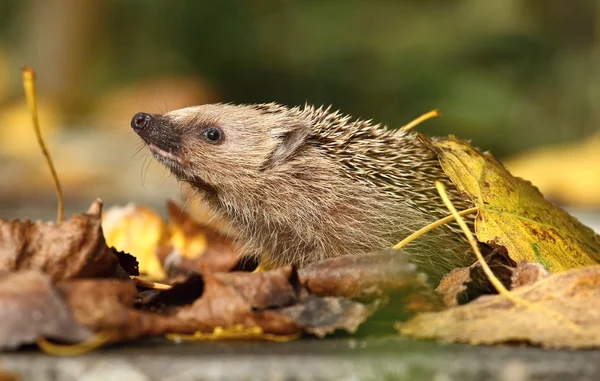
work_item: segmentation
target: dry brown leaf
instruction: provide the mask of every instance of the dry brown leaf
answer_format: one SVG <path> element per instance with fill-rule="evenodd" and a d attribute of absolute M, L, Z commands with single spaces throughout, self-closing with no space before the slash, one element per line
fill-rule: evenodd
<path fill-rule="evenodd" d="M 288 268 L 262 273 L 243 273 L 215 274 L 204 272 L 205 290 L 202 296 L 190 306 L 181 308 L 175 315 L 183 324 L 179 329 L 187 330 L 191 323 L 193 329 L 210 333 L 216 327 L 230 327 L 234 326 L 259 327 L 265 334 L 289 335 L 304 332 L 322 337 L 341 329 L 351 333 L 372 314 L 377 304 L 368 305 L 342 298 L 332 297 L 320 297 L 302 292 L 294 271 Z"/>
<path fill-rule="evenodd" d="M 483 296 L 467 304 L 440 312 L 420 314 L 408 322 L 397 323 L 396 327 L 402 335 L 418 338 L 435 339 L 446 342 L 460 342 L 472 344 L 493 344 L 513 342 L 527 342 L 547 348 L 585 348 L 600 347 L 600 310 L 592 307 L 600 304 L 600 265 L 557 273 L 542 279 L 531 285 L 515 288 L 512 292 L 518 297 L 534 303 L 533 307 L 514 304 L 502 295 Z"/>
<path fill-rule="evenodd" d="M 62 296 L 54 287 L 48 275 L 35 271 L 18 271 L 13 273 L 5 273 L 0 275 L 0 335 L 0 349 L 15 348 L 21 345 L 35 343 L 37 339 L 44 337 L 70 342 L 77 342 L 89 339 L 94 335 L 91 331 L 76 323 L 67 304 Z"/>
<path fill-rule="evenodd" d="M 58 287 L 65 296 L 68 304 L 71 309 L 76 322 L 97 333 L 102 333 L 111 341 L 122 341 L 133 340 L 148 336 L 164 334 L 169 331 L 170 327 L 168 318 L 159 314 L 154 314 L 134 309 L 134 301 L 137 295 L 136 287 L 132 281 L 101 279 L 102 280 L 80 280 L 68 281 L 59 283 Z"/>
<path fill-rule="evenodd" d="M 128 276 L 119 264 L 119 260 L 112 249 L 106 246 L 101 226 L 101 202 L 96 199 L 86 214 L 77 214 L 69 219 L 59 223 L 55 223 L 23 221 L 7 221 L 0 219 L 0 271 L 37 270 L 48 274 L 53 281 L 77 278 L 112 277 L 128 279 Z"/>
<path fill-rule="evenodd" d="M 468 195 L 479 208 L 475 229 L 478 240 L 493 245 L 500 245 L 506 248 L 511 258 L 517 262 L 524 260 L 539 263 L 552 272 L 593 265 L 600 261 L 600 237 L 566 212 L 545 200 L 539 191 L 527 181 L 514 177 L 495 159 L 489 154 L 480 152 L 465 142 L 453 137 L 431 140 L 421 135 L 422 141 L 436 153 L 445 172 L 462 193 Z"/>
<path fill-rule="evenodd" d="M 430 290 L 425 274 L 417 272 L 414 264 L 409 263 L 405 252 L 399 250 L 389 249 L 368 255 L 360 256 L 347 256 L 320 261 L 298 271 L 301 284 L 314 294 L 321 296 L 336 296 L 348 298 L 373 298 L 382 296 L 390 291 L 409 290 L 416 292 L 420 290 Z"/>
<path fill-rule="evenodd" d="M 205 271 L 203 275 L 204 283 L 204 290 L 201 297 L 192 304 L 179 309 L 174 316 L 179 323 L 174 332 L 181 333 L 192 333 L 196 331 L 211 332 L 217 327 L 228 327 L 239 325 L 246 327 L 260 326 L 264 332 L 282 335 L 288 335 L 300 332 L 302 328 L 291 320 L 280 314 L 274 309 L 254 309 L 251 304 L 235 287 L 220 279 L 210 271 Z"/>
<path fill-rule="evenodd" d="M 458 268 L 443 277 L 435 291 L 443 297 L 443 301 L 446 307 L 452 307 L 457 305 L 466 303 L 482 295 L 489 294 L 495 294 L 497 291 L 488 278 L 479 262 L 476 262 L 472 265 L 465 268 Z M 493 249 L 485 245 L 480 245 L 480 249 L 487 252 L 485 256 L 486 262 L 496 277 L 508 288 L 510 288 L 515 265 L 508 257 L 506 251 L 502 248 Z"/>

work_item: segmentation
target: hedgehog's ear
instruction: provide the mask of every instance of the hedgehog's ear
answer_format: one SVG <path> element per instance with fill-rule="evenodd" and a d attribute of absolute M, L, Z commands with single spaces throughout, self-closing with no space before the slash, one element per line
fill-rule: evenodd
<path fill-rule="evenodd" d="M 308 126 L 298 123 L 274 128 L 271 132 L 273 137 L 276 141 L 276 145 L 270 156 L 268 158 L 263 167 L 263 169 L 270 169 L 290 159 L 301 150 L 308 135 L 310 130 Z"/>

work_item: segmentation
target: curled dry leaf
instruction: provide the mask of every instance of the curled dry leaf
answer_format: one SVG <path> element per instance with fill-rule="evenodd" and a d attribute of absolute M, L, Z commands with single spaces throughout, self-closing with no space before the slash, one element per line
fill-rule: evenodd
<path fill-rule="evenodd" d="M 77 342 L 89 339 L 94 335 L 91 331 L 76 323 L 67 304 L 62 296 L 53 286 L 49 276 L 37 271 L 19 271 L 11 273 L 4 273 L 0 275 L 0 335 L 0 349 L 13 348 L 26 344 L 30 344 L 43 337 L 70 342 Z"/>
<path fill-rule="evenodd" d="M 467 303 L 482 295 L 498 293 L 488 278 L 479 262 L 475 262 L 474 264 L 468 267 L 455 269 L 447 275 L 443 277 L 435 291 L 442 296 L 445 307 L 452 307 L 461 304 Z M 482 251 L 486 253 L 485 258 L 486 262 L 496 277 L 504 284 L 506 288 L 510 289 L 512 278 L 515 268 L 514 262 L 509 258 L 505 249 L 501 247 L 493 249 L 486 245 L 480 244 L 479 246 Z"/>
<path fill-rule="evenodd" d="M 511 258 L 517 262 L 524 260 L 541 264 L 551 272 L 594 265 L 600 261 L 600 236 L 563 210 L 548 202 L 537 189 L 525 180 L 512 176 L 497 160 L 487 153 L 481 153 L 466 142 L 452 137 L 432 140 L 420 135 L 422 141 L 436 153 L 445 172 L 461 192 L 469 196 L 480 209 L 475 225 L 475 231 L 479 241 L 506 247 Z"/>
<path fill-rule="evenodd" d="M 112 249 L 106 246 L 101 226 L 101 201 L 96 200 L 86 214 L 77 214 L 67 220 L 58 223 L 22 221 L 7 221 L 0 219 L 0 271 L 38 270 L 49 275 L 53 281 L 77 278 L 112 277 L 125 279 L 129 277 L 119 264 L 119 260 Z"/>
<path fill-rule="evenodd" d="M 165 334 L 170 328 L 168 319 L 160 314 L 153 314 L 134 309 L 134 301 L 137 295 L 137 291 L 134 282 L 109 279 L 88 279 L 63 282 L 57 286 L 66 297 L 67 302 L 73 312 L 74 319 L 79 324 L 95 332 L 102 333 L 111 341 L 124 341 L 137 339 L 148 336 Z"/>
<path fill-rule="evenodd" d="M 494 344 L 512 342 L 525 342 L 548 348 L 585 348 L 600 347 L 600 311 L 596 308 L 589 308 L 600 304 L 600 265 L 557 273 L 543 278 L 533 284 L 516 288 L 512 291 L 515 295 L 532 303 L 532 306 L 516 305 L 502 295 L 483 296 L 467 304 L 440 312 L 421 314 L 409 321 L 395 324 L 402 335 L 418 338 L 431 338 L 447 342 L 460 342 L 474 344 Z"/>

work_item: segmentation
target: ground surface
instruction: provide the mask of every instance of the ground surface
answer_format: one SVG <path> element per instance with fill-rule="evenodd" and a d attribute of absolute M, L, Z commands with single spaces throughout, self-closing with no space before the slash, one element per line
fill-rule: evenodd
<path fill-rule="evenodd" d="M 107 348 L 76 358 L 57 358 L 30 351 L 1 355 L 2 370 L 17 373 L 22 380 L 83 380 L 87 381 L 106 380 L 176 380 L 180 381 L 197 380 L 409 380 L 463 381 L 478 380 L 492 381 L 561 380 L 600 380 L 600 351 L 573 352 L 567 351 L 550 351 L 516 346 L 474 347 L 463 345 L 442 345 L 431 342 L 413 341 L 398 337 L 387 337 L 362 340 L 346 339 L 313 340 L 309 339 L 286 343 L 249 342 L 147 343 L 143 345 Z"/>

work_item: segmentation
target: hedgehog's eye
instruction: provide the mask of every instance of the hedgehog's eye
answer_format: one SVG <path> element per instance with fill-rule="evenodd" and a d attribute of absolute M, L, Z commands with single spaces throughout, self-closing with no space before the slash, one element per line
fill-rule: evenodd
<path fill-rule="evenodd" d="M 202 137 L 203 135 L 204 139 L 211 143 L 216 143 L 223 139 L 223 134 L 222 130 L 216 127 L 209 127 L 202 132 Z"/>

